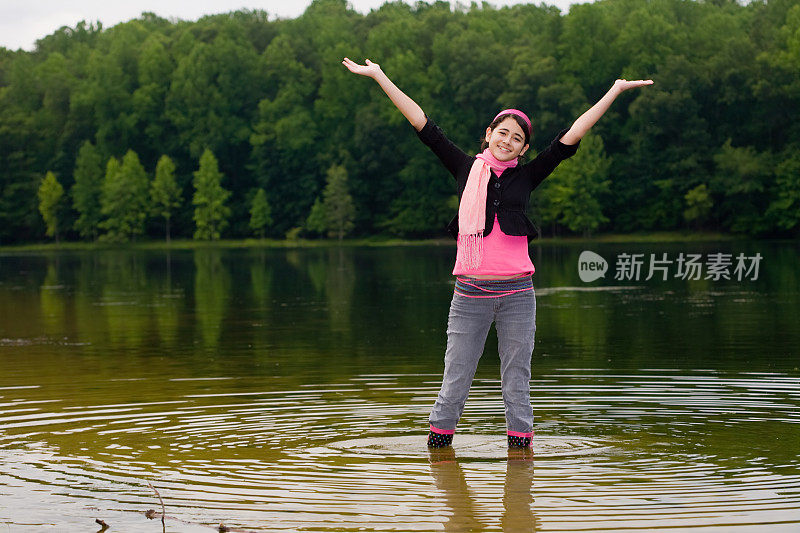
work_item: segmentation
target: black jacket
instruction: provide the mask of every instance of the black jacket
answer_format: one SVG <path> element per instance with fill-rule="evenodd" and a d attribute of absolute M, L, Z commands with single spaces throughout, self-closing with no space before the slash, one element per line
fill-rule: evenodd
<path fill-rule="evenodd" d="M 574 155 L 579 145 L 565 145 L 558 140 L 569 130 L 564 128 L 547 148 L 537 155 L 532 161 L 505 170 L 500 179 L 492 171 L 488 187 L 484 235 L 488 235 L 492 229 L 496 212 L 502 231 L 509 235 L 519 236 L 526 235 L 529 241 L 536 237 L 537 230 L 526 214 L 531 193 L 557 166 L 560 162 Z M 475 160 L 474 156 L 469 156 L 449 140 L 443 131 L 428 117 L 425 126 L 417 134 L 422 142 L 435 153 L 446 168 L 456 178 L 459 200 L 463 193 L 470 170 Z M 458 218 L 457 213 L 447 227 L 449 233 L 456 239 L 458 234 Z"/>

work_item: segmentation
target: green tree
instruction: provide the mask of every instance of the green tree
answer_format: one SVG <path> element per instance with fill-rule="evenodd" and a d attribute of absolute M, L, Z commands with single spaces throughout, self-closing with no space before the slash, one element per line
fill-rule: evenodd
<path fill-rule="evenodd" d="M 713 202 L 706 184 L 701 184 L 686 193 L 685 198 L 687 208 L 684 211 L 684 219 L 689 223 L 696 223 L 699 227 L 707 218 L 713 205 Z"/>
<path fill-rule="evenodd" d="M 319 82 L 317 73 L 300 61 L 293 45 L 291 35 L 283 34 L 272 40 L 262 55 L 263 66 L 266 78 L 264 97 L 260 100 L 252 124 L 253 132 L 250 138 L 250 169 L 258 178 L 257 184 L 270 191 L 272 196 L 282 200 L 273 206 L 275 218 L 273 233 L 283 233 L 300 222 L 307 212 L 322 179 L 319 161 L 313 156 L 321 150 L 317 142 L 320 128 L 314 117 L 314 97 Z M 285 180 L 286 175 L 294 176 L 292 180 Z"/>
<path fill-rule="evenodd" d="M 725 227 L 736 232 L 752 234 L 763 232 L 768 229 L 764 222 L 763 215 L 769 204 L 768 184 L 772 179 L 774 169 L 773 156 L 768 152 L 759 152 L 752 146 L 733 147 L 730 137 L 713 156 L 716 169 L 709 184 L 711 192 L 724 199 L 717 215 Z"/>
<path fill-rule="evenodd" d="M 216 240 L 220 238 L 222 230 L 227 226 L 230 208 L 224 204 L 232 194 L 221 186 L 223 175 L 218 169 L 218 163 L 210 149 L 206 149 L 200 159 L 198 171 L 194 171 L 194 183 L 195 191 L 192 202 L 195 206 L 194 219 L 196 226 L 193 238 L 201 240 Z"/>
<path fill-rule="evenodd" d="M 355 208 L 347 186 L 347 171 L 342 165 L 334 165 L 328 169 L 326 186 L 323 192 L 323 203 L 326 219 L 326 224 L 329 236 L 336 237 L 341 241 L 344 236 L 352 230 L 354 226 Z"/>
<path fill-rule="evenodd" d="M 318 196 L 315 200 L 313 205 L 307 218 L 304 226 L 307 231 L 321 235 L 325 233 L 327 226 L 327 218 L 323 202 L 322 202 Z"/>
<path fill-rule="evenodd" d="M 176 131 L 177 139 L 189 149 L 191 156 L 196 157 L 206 149 L 212 149 L 217 153 L 226 154 L 228 150 L 233 151 L 248 143 L 251 131 L 249 122 L 258 100 L 258 89 L 262 84 L 261 74 L 262 68 L 256 51 L 240 38 L 233 39 L 220 34 L 213 42 L 195 42 L 189 52 L 178 60 L 166 98 L 165 112 Z"/>
<path fill-rule="evenodd" d="M 156 215 L 161 216 L 165 219 L 165 226 L 166 242 L 170 242 L 170 223 L 173 211 L 181 206 L 181 191 L 175 179 L 175 165 L 171 159 L 166 155 L 162 155 L 159 159 L 156 168 L 155 175 L 150 187 L 150 195 L 154 205 L 154 211 Z"/>
<path fill-rule="evenodd" d="M 266 227 L 272 223 L 271 213 L 271 209 L 267 199 L 266 191 L 260 187 L 252 200 L 250 212 L 250 228 L 256 232 L 263 240 Z"/>
<path fill-rule="evenodd" d="M 98 225 L 102 218 L 100 198 L 104 175 L 101 155 L 91 142 L 85 141 L 81 146 L 76 161 L 74 173 L 74 183 L 71 192 L 74 209 L 80 214 L 75 223 L 75 228 L 82 237 L 96 240 L 97 236 Z"/>
<path fill-rule="evenodd" d="M 117 219 L 117 213 L 121 212 L 124 208 L 124 203 L 116 193 L 123 188 L 120 183 L 120 161 L 112 155 L 107 162 L 105 174 L 102 185 L 101 192 L 101 212 L 103 218 L 98 226 L 107 232 L 99 237 L 100 239 L 106 241 L 124 240 L 124 233 L 117 231 L 120 225 Z"/>
<path fill-rule="evenodd" d="M 139 49 L 135 32 L 135 23 L 117 27 L 103 37 L 104 46 L 94 48 L 86 59 L 86 64 L 80 67 L 85 76 L 80 85 L 76 90 L 72 105 L 80 112 L 95 117 L 95 142 L 102 153 L 120 153 L 132 146 L 137 135 L 136 121 L 132 114 L 131 95 L 135 82 L 135 63 L 132 57 Z"/>
<path fill-rule="evenodd" d="M 775 185 L 776 191 L 775 198 L 771 203 L 766 214 L 768 218 L 774 220 L 774 225 L 783 230 L 800 229 L 800 151 L 795 147 L 785 150 L 785 156 L 775 171 L 776 181 Z"/>
<path fill-rule="evenodd" d="M 166 48 L 169 44 L 168 38 L 159 33 L 151 33 L 141 47 L 141 51 L 137 60 L 137 68 L 139 87 L 132 93 L 132 101 L 133 119 L 138 120 L 138 126 L 148 141 L 147 145 L 153 148 L 158 147 L 163 150 L 173 148 L 169 146 L 158 146 L 165 134 L 168 124 L 164 111 L 165 98 L 170 85 L 174 67 L 169 53 Z"/>
<path fill-rule="evenodd" d="M 610 197 L 615 227 L 624 232 L 646 229 L 677 229 L 683 222 L 684 193 L 690 188 L 702 182 L 708 181 L 709 153 L 696 147 L 712 144 L 711 127 L 701 111 L 705 96 L 701 92 L 695 94 L 696 88 L 705 75 L 699 62 L 693 62 L 680 55 L 674 55 L 660 65 L 651 90 L 628 96 L 634 98 L 629 107 L 630 120 L 619 143 L 625 143 L 628 152 L 624 162 L 617 162 L 613 169 L 614 180 Z M 604 118 L 599 125 L 603 124 L 612 115 Z M 625 99 L 614 104 L 625 105 Z M 615 105 L 612 112 L 616 112 L 620 109 Z"/>
<path fill-rule="evenodd" d="M 130 150 L 124 156 L 121 164 L 113 157 L 109 160 L 103 185 L 101 197 L 101 211 L 105 218 L 99 226 L 108 232 L 101 238 L 108 241 L 117 242 L 125 242 L 143 233 L 148 209 L 148 181 L 146 173 L 140 162 L 136 153 Z"/>
<path fill-rule="evenodd" d="M 46 236 L 54 236 L 57 243 L 59 240 L 59 213 L 61 200 L 64 193 L 64 189 L 58 181 L 54 173 L 48 171 L 38 190 L 39 210 L 46 225 Z"/>
<path fill-rule="evenodd" d="M 44 166 L 40 160 L 43 140 L 52 137 L 52 132 L 46 133 L 37 126 L 35 116 L 42 103 L 37 96 L 38 81 L 33 74 L 35 60 L 28 55 L 3 50 L 0 98 L 0 239 L 8 241 L 41 237 L 42 221 L 37 208 L 37 190 L 43 174 L 53 166 Z"/>
<path fill-rule="evenodd" d="M 598 135 L 590 133 L 582 138 L 580 150 L 574 156 L 560 165 L 548 181 L 548 194 L 551 216 L 556 216 L 558 222 L 565 225 L 573 232 L 580 232 L 587 237 L 598 228 L 600 224 L 609 221 L 602 213 L 601 197 L 608 193 L 610 183 L 608 176 L 611 160 L 605 155 L 603 141 Z"/>

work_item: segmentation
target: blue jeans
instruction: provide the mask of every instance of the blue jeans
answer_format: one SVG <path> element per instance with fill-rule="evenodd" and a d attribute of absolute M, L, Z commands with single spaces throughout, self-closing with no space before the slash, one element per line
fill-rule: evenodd
<path fill-rule="evenodd" d="M 449 312 L 444 374 L 441 388 L 429 419 L 432 431 L 452 433 L 460 419 L 479 360 L 482 354 L 490 326 L 494 321 L 497 332 L 503 396 L 508 433 L 518 436 L 531 436 L 533 429 L 533 415 L 530 399 L 531 359 L 534 346 L 536 305 L 534 290 L 527 291 L 491 298 L 471 298 L 454 293 Z"/>

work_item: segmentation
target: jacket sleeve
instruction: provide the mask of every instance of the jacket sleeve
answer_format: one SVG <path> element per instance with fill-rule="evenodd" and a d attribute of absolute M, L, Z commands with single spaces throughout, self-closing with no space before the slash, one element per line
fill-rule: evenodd
<path fill-rule="evenodd" d="M 561 162 L 575 154 L 579 146 L 580 142 L 573 145 L 566 145 L 559 140 L 567 133 L 568 127 L 560 131 L 560 132 L 547 148 L 537 155 L 534 160 L 526 164 L 526 167 L 530 167 L 532 183 L 530 189 L 535 189 L 544 179 L 550 175 Z"/>
<path fill-rule="evenodd" d="M 437 126 L 433 120 L 426 116 L 427 121 L 424 127 L 417 134 L 421 141 L 432 150 L 449 172 L 456 178 L 459 169 L 470 162 L 472 158 L 464 152 L 448 139 L 442 130 Z"/>

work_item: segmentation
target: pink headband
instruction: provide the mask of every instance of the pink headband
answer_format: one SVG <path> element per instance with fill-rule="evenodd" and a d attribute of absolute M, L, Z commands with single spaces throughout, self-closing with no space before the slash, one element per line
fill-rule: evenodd
<path fill-rule="evenodd" d="M 518 116 L 524 120 L 528 127 L 528 132 L 530 135 L 532 131 L 531 122 L 525 113 L 519 110 L 515 109 L 505 109 L 496 115 L 493 121 L 503 115 L 508 114 L 512 114 Z"/>

